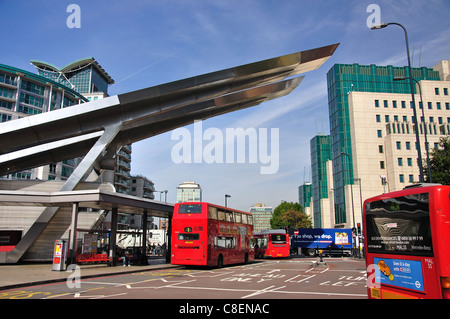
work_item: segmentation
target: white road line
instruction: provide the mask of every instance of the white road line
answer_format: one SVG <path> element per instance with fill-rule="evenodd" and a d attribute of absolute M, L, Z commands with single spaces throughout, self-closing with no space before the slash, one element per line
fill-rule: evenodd
<path fill-rule="evenodd" d="M 270 286 L 261 290 L 259 290 L 251 294 L 241 297 L 243 299 L 248 298 L 259 295 L 270 292 L 275 292 L 279 289 L 285 288 L 287 286 L 283 286 L 273 289 L 272 288 L 276 286 Z"/>

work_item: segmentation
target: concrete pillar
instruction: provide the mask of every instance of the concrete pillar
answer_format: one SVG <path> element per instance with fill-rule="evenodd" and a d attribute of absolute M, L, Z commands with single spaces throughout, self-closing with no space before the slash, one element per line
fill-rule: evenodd
<path fill-rule="evenodd" d="M 118 209 L 116 208 L 112 208 L 111 214 L 111 228 L 109 242 L 110 247 L 109 248 L 109 257 L 112 257 L 112 266 L 116 266 L 117 265 L 116 246 L 117 226 L 118 222 Z"/>
<path fill-rule="evenodd" d="M 68 264 L 72 264 L 76 263 L 76 259 L 77 239 L 77 224 L 79 208 L 79 202 L 78 204 L 77 202 L 72 204 L 72 212 L 70 230 L 69 247 L 68 260 Z"/>
<path fill-rule="evenodd" d="M 172 228 L 172 216 L 171 216 L 169 217 L 168 218 L 167 237 L 166 262 L 169 263 L 171 262 L 171 246 Z"/>
<path fill-rule="evenodd" d="M 142 242 L 141 240 L 142 246 L 141 251 L 144 257 L 142 261 L 143 264 L 146 265 L 148 264 L 148 260 L 146 255 L 147 239 L 147 226 L 148 212 L 145 210 L 142 217 Z"/>

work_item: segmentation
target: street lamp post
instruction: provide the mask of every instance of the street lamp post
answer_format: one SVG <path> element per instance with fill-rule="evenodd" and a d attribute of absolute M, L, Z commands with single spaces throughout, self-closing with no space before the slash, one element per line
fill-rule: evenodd
<path fill-rule="evenodd" d="M 422 157 L 420 144 L 418 124 L 418 120 L 415 100 L 413 86 L 413 81 L 411 65 L 410 59 L 409 46 L 407 31 L 405 27 L 399 23 L 392 22 L 390 23 L 385 23 L 373 25 L 371 28 L 372 30 L 376 30 L 384 28 L 390 25 L 398 25 L 404 30 L 405 36 L 407 55 L 408 64 L 409 72 L 409 79 L 413 108 L 414 117 L 416 122 L 415 129 L 416 141 L 418 156 L 419 176 L 419 180 L 422 184 L 424 182 L 423 173 Z"/>
<path fill-rule="evenodd" d="M 352 214 L 353 224 L 353 228 L 356 229 L 355 217 L 354 208 L 353 188 L 353 182 L 350 183 L 351 188 L 351 192 L 352 208 Z M 350 165 L 350 158 L 349 154 L 345 153 L 346 152 L 341 152 L 341 155 L 343 155 L 347 156 L 348 162 Z M 355 243 L 354 245 L 354 251 L 355 249 Z M 345 173 L 344 176 L 345 178 Z M 345 168 L 345 165 L 344 166 Z"/>
<path fill-rule="evenodd" d="M 427 130 L 425 124 L 424 126 L 424 134 L 425 142 L 426 154 L 426 158 L 428 169 L 429 178 L 429 182 L 432 183 L 432 178 L 430 165 L 429 152 L 429 146 L 427 138 Z M 425 118 L 424 111 L 424 107 L 421 88 L 420 82 L 413 78 L 413 80 L 417 83 L 419 90 L 420 98 L 422 106 L 422 116 L 424 120 L 424 124 L 426 123 Z M 393 80 L 395 81 L 399 81 L 406 80 L 406 77 L 394 77 Z"/>
<path fill-rule="evenodd" d="M 363 208 L 362 191 L 362 182 L 361 178 L 354 178 L 354 181 L 358 181 L 360 190 L 360 194 L 361 212 L 361 226 L 359 250 L 361 252 L 362 250 L 363 254 L 364 254 L 363 250 L 361 248 L 361 243 L 363 240 L 364 236 L 363 235 L 364 231 L 364 227 L 363 220 L 364 222 L 363 213 Z"/>

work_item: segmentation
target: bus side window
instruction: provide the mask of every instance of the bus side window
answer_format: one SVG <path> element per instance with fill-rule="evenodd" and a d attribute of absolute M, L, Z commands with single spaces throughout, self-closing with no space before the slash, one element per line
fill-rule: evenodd
<path fill-rule="evenodd" d="M 242 214 L 242 223 L 247 224 L 248 222 L 247 215 L 246 214 Z"/>
<path fill-rule="evenodd" d="M 217 208 L 213 207 L 210 206 L 209 209 L 209 218 L 212 219 L 217 219 Z"/>
<path fill-rule="evenodd" d="M 235 212 L 234 215 L 235 213 L 235 222 L 238 223 L 242 223 L 242 214 L 240 213 Z"/>
<path fill-rule="evenodd" d="M 218 210 L 218 220 L 224 221 L 226 220 L 225 216 L 225 212 L 221 210 Z"/>
<path fill-rule="evenodd" d="M 233 213 L 228 211 L 226 212 L 225 213 L 226 217 L 226 221 L 233 222 Z"/>

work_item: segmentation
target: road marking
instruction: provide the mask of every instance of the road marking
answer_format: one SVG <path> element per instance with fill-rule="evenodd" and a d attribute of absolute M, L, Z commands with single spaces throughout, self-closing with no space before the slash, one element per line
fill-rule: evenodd
<path fill-rule="evenodd" d="M 124 295 L 127 293 L 123 293 L 108 295 L 93 295 L 81 296 L 81 293 L 75 293 L 74 298 L 79 298 L 96 299 L 100 299 L 105 298 L 114 297 L 122 295 Z"/>
<path fill-rule="evenodd" d="M 276 286 L 270 286 L 261 290 L 259 290 L 251 294 L 241 297 L 243 299 L 248 298 L 259 295 L 270 292 L 275 292 L 280 289 L 284 288 L 287 286 L 283 286 L 273 289 L 272 288 Z"/>
<path fill-rule="evenodd" d="M 299 283 L 312 278 L 316 276 L 316 274 L 315 274 L 308 276 L 307 277 L 297 281 L 298 280 L 294 281 L 294 279 L 300 276 L 306 276 L 301 274 L 296 276 L 295 276 L 285 281 L 286 282 L 292 282 Z"/>

